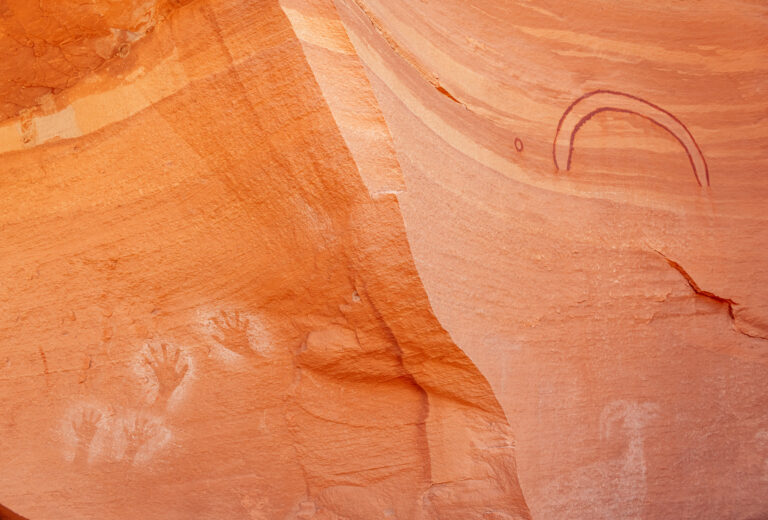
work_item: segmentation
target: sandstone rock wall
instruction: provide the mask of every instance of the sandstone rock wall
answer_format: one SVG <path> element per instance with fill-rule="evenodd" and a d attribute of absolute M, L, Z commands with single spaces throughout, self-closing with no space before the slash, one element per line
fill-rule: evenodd
<path fill-rule="evenodd" d="M 0 138 L 3 184 L 0 339 L 2 343 L 0 442 L 2 503 L 31 519 L 218 519 L 530 518 L 517 480 L 513 439 L 503 412 L 486 380 L 436 321 L 413 264 L 395 192 L 402 181 L 386 127 L 359 62 L 343 53 L 310 62 L 356 81 L 358 97 L 351 100 L 318 80 L 294 27 L 299 6 L 287 14 L 277 1 L 199 0 L 173 10 L 123 56 L 115 56 L 51 100 L 3 123 Z M 359 117 L 373 131 L 365 135 L 353 116 Z"/>
<path fill-rule="evenodd" d="M 768 359 L 768 281 L 766 207 L 768 49 L 765 4 L 758 2 L 641 3 L 549 0 L 500 2 L 337 0 L 336 5 L 376 92 L 402 166 L 406 188 L 399 196 L 416 264 L 439 319 L 491 383 L 516 433 L 520 481 L 534 518 L 759 518 L 768 514 L 768 443 L 768 394 L 763 383 Z"/>
<path fill-rule="evenodd" d="M 768 15 L 762 2 L 642 3 L 546 0 L 473 1 L 337 0 L 8 1 L 0 6 L 0 421 L 0 518 L 57 519 L 478 519 L 761 518 L 768 514 L 768 346 L 768 229 L 766 222 Z"/>

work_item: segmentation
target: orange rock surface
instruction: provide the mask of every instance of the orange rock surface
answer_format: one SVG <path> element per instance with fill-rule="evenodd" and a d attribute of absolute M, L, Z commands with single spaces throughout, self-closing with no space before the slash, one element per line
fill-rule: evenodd
<path fill-rule="evenodd" d="M 27 518 L 257 519 L 530 518 L 517 481 L 512 439 L 505 416 L 487 382 L 435 320 L 412 261 L 396 198 L 389 188 L 402 183 L 388 133 L 362 69 L 344 32 L 324 36 L 348 52 L 314 61 L 365 90 L 352 99 L 322 90 L 287 14 L 300 15 L 274 2 L 206 0 L 178 7 L 141 40 L 44 104 L 37 104 L 2 126 L 2 263 L 2 418 L 0 487 L 3 505 Z M 353 109 L 373 133 L 345 142 L 356 120 L 342 111 Z"/>
<path fill-rule="evenodd" d="M 428 520 L 758 518 L 768 515 L 768 281 L 766 209 L 768 13 L 760 2 L 606 4 L 592 0 L 438 1 L 376 0 L 95 0 L 91 2 L 9 0 L 0 6 L 0 281 L 0 519 L 61 519 Z"/>
<path fill-rule="evenodd" d="M 440 321 L 489 380 L 515 431 L 520 483 L 534 519 L 762 518 L 768 516 L 768 242 L 768 122 L 768 13 L 763 2 L 605 2 L 590 0 L 475 1 L 337 0 L 336 5 L 368 74 L 393 137 L 407 189 L 398 196 L 416 265 Z"/>

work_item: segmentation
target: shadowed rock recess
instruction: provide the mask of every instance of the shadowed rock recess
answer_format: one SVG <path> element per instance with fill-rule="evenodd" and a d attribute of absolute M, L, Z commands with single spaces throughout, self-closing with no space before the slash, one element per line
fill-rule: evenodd
<path fill-rule="evenodd" d="M 760 0 L 615 3 L 593 0 L 0 0 L 0 460 L 0 520 L 437 520 L 754 519 L 768 517 L 768 212 L 768 96 L 768 10 Z"/>
<path fill-rule="evenodd" d="M 23 517 L 17 514 L 1 505 L 0 506 L 0 520 L 28 520 Z"/>
<path fill-rule="evenodd" d="M 94 2 L 72 22 L 8 5 L 6 23 L 45 42 L 77 40 L 85 66 L 66 70 L 44 55 L 28 70 L 19 64 L 13 71 L 25 86 L 36 75 L 52 78 L 45 85 L 70 87 L 43 100 L 19 100 L 26 112 L 2 125 L 2 318 L 0 492 L 5 505 L 32 519 L 222 519 L 529 518 L 516 475 L 513 441 L 506 418 L 488 383 L 435 319 L 412 261 L 395 193 L 402 184 L 388 133 L 360 64 L 351 52 L 324 65 L 338 69 L 334 89 L 357 85 L 350 99 L 331 93 L 327 101 L 288 16 L 277 1 L 199 0 L 148 18 L 129 51 L 101 57 L 103 25 L 114 24 L 115 2 Z M 331 104 L 341 118 L 360 117 L 366 134 L 348 146 Z M 318 33 L 333 45 L 351 47 L 343 31 Z M 135 3 L 130 20 L 159 7 Z"/>

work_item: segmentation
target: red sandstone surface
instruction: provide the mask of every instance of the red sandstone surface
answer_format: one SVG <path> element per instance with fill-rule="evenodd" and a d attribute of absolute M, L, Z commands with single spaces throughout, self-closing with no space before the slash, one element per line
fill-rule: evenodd
<path fill-rule="evenodd" d="M 0 3 L 0 359 L 0 519 L 62 519 L 425 520 L 762 518 L 768 515 L 768 227 L 766 221 L 768 138 L 768 12 L 763 2 L 608 3 L 591 0 L 440 1 L 372 0 L 92 0 Z"/>

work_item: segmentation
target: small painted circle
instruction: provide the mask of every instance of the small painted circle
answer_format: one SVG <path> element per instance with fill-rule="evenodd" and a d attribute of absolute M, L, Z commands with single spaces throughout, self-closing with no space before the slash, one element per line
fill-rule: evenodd
<path fill-rule="evenodd" d="M 524 150 L 524 146 L 522 140 L 519 138 L 515 138 L 514 143 L 515 148 L 517 152 L 521 152 Z"/>

